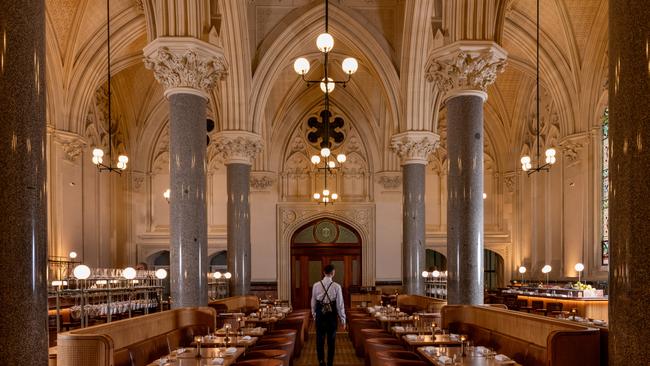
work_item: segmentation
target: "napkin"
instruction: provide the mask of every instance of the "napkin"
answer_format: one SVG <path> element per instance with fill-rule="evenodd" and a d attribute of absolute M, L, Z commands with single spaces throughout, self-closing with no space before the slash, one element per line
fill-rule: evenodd
<path fill-rule="evenodd" d="M 247 335 L 247 336 L 242 337 L 243 340 L 248 341 L 252 339 L 252 337 Z"/>
<path fill-rule="evenodd" d="M 185 348 L 179 348 L 176 350 L 176 354 L 181 354 L 187 351 L 186 350 Z"/>
<path fill-rule="evenodd" d="M 501 362 L 508 361 L 511 359 L 507 356 L 502 354 L 498 354 L 495 356 L 495 360 Z"/>
<path fill-rule="evenodd" d="M 428 346 L 424 348 L 425 352 L 429 353 L 430 354 L 434 354 L 435 352 L 435 347 L 431 346 Z"/>
<path fill-rule="evenodd" d="M 417 335 L 411 334 L 404 336 L 407 338 L 405 339 L 411 340 L 415 340 L 417 339 Z"/>
<path fill-rule="evenodd" d="M 450 340 L 454 340 L 455 341 L 459 340 L 459 335 L 457 334 L 450 334 L 449 336 Z"/>
<path fill-rule="evenodd" d="M 395 326 L 394 329 L 395 331 L 402 332 L 404 331 L 404 327 L 402 326 Z"/>
<path fill-rule="evenodd" d="M 213 365 L 222 365 L 224 363 L 224 359 L 222 358 L 216 358 L 211 361 L 212 366 Z"/>
<path fill-rule="evenodd" d="M 227 353 L 231 354 L 237 352 L 237 348 L 233 347 L 230 347 L 225 350 L 225 353 Z"/>
<path fill-rule="evenodd" d="M 452 363 L 452 359 L 450 357 L 443 355 L 442 355 L 438 357 L 438 361 L 443 364 L 450 364 Z"/>

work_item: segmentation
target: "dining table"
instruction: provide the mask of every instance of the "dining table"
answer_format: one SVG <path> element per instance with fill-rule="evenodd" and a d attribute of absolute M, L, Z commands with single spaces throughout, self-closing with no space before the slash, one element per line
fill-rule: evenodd
<path fill-rule="evenodd" d="M 147 366 L 212 366 L 216 365 L 223 366 L 229 366 L 236 362 L 239 357 L 245 352 L 245 348 L 241 347 L 233 347 L 228 349 L 221 347 L 211 347 L 201 348 L 200 353 L 200 357 L 197 357 L 197 349 L 194 347 L 182 349 L 180 353 L 176 350 L 169 354 L 148 364 Z"/>
<path fill-rule="evenodd" d="M 257 341 L 259 337 L 243 336 L 239 336 L 231 333 L 228 337 L 228 345 L 247 348 L 254 345 Z M 225 345 L 226 341 L 226 336 L 216 336 L 210 335 L 202 337 L 201 342 L 201 346 L 206 348 L 219 347 Z M 191 343 L 191 347 L 196 347 L 196 341 Z"/>
<path fill-rule="evenodd" d="M 505 355 L 499 354 L 484 347 L 469 347 L 464 350 L 459 347 L 449 347 L 441 346 L 439 347 L 429 346 L 417 348 L 417 352 L 425 358 L 431 365 L 440 366 L 454 365 L 455 366 L 504 366 L 506 365 L 521 366 L 520 364 Z"/>
<path fill-rule="evenodd" d="M 441 346 L 456 347 L 460 347 L 462 343 L 458 336 L 447 334 L 440 334 L 430 335 L 432 334 L 422 335 L 408 334 L 402 336 L 402 340 L 407 344 L 410 349 L 423 346 Z"/>

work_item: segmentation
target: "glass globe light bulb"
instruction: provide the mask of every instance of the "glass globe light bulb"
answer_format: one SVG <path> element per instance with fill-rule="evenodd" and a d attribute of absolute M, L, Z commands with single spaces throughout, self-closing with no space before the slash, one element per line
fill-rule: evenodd
<path fill-rule="evenodd" d="M 424 270 L 421 274 L 423 278 L 427 278 L 429 274 L 429 272 L 425 271 Z"/>
<path fill-rule="evenodd" d="M 574 267 L 574 269 L 578 272 L 582 272 L 584 269 L 584 264 L 580 263 L 577 263 Z"/>
<path fill-rule="evenodd" d="M 335 168 L 336 166 L 335 162 L 333 161 L 329 161 L 328 163 L 328 167 L 331 168 Z"/>
<path fill-rule="evenodd" d="M 341 163 L 341 164 L 345 162 L 347 158 L 345 154 L 341 153 L 339 154 L 338 154 L 336 158 L 339 163 Z"/>
<path fill-rule="evenodd" d="M 518 270 L 520 274 L 524 274 L 526 271 L 527 270 L 525 266 L 520 266 Z"/>
<path fill-rule="evenodd" d="M 552 268 L 550 265 L 546 265 L 542 268 L 542 272 L 546 274 L 551 272 Z"/>
<path fill-rule="evenodd" d="M 329 197 L 323 197 L 322 201 L 326 203 L 330 201 Z"/>
<path fill-rule="evenodd" d="M 435 269 L 432 273 L 432 275 L 435 279 L 436 278 L 440 277 L 440 273 L 441 275 L 440 271 L 436 270 Z"/>
<path fill-rule="evenodd" d="M 94 148 L 93 151 L 93 156 L 98 157 L 100 158 L 104 156 L 104 153 L 102 149 L 98 148 Z"/>
<path fill-rule="evenodd" d="M 117 165 L 116 165 L 118 169 L 125 170 L 126 168 L 126 163 L 122 162 L 118 162 Z"/>
<path fill-rule="evenodd" d="M 171 192 L 169 188 L 163 192 L 163 197 L 167 200 L 171 199 L 170 198 Z"/>
<path fill-rule="evenodd" d="M 98 165 L 102 163 L 103 161 L 104 160 L 100 157 L 94 156 L 93 155 L 92 162 L 94 165 Z"/>
<path fill-rule="evenodd" d="M 328 81 L 326 87 L 325 79 L 323 78 L 320 83 L 320 87 L 324 94 L 325 93 L 331 93 L 334 89 L 335 87 L 335 83 L 332 78 L 328 77 L 327 79 Z"/>
<path fill-rule="evenodd" d="M 221 272 L 218 271 L 213 273 L 213 278 L 216 279 L 220 279 L 222 276 Z"/>
<path fill-rule="evenodd" d="M 315 193 L 314 192 L 313 197 L 315 200 L 319 200 L 321 196 L 320 193 Z"/>
<path fill-rule="evenodd" d="M 336 193 L 332 193 L 331 196 L 332 199 L 334 200 L 338 199 L 338 194 Z"/>
<path fill-rule="evenodd" d="M 487 198 L 487 194 L 485 193 L 483 193 L 483 199 L 485 200 Z"/>
<path fill-rule="evenodd" d="M 76 266 L 73 270 L 73 275 L 78 279 L 84 280 L 89 278 L 90 276 L 91 271 L 89 267 L 85 265 L 82 265 L 84 264 Z"/>
<path fill-rule="evenodd" d="M 316 40 L 316 44 L 318 48 L 321 52 L 327 53 L 327 52 L 331 51 L 334 45 L 334 40 L 332 36 L 327 33 L 323 33 L 318 36 Z"/>
<path fill-rule="evenodd" d="M 127 267 L 123 270 L 122 275 L 125 279 L 131 280 L 135 278 L 137 273 L 135 269 L 131 267 Z"/>
<path fill-rule="evenodd" d="M 311 162 L 315 165 L 319 164 L 321 160 L 319 156 L 317 155 L 313 155 L 311 158 Z"/>
<path fill-rule="evenodd" d="M 155 274 L 156 278 L 161 279 L 161 280 L 166 278 L 167 276 L 167 272 L 165 269 L 161 268 L 157 270 L 156 269 Z"/>
<path fill-rule="evenodd" d="M 69 258 L 73 259 L 77 258 L 77 253 L 75 251 L 71 251 L 69 254 Z"/>
<path fill-rule="evenodd" d="M 358 63 L 356 59 L 351 57 L 344 59 L 342 63 L 342 70 L 347 74 L 354 74 L 358 69 Z"/>
<path fill-rule="evenodd" d="M 521 161 L 522 164 L 529 164 L 531 162 L 531 158 L 528 156 L 523 156 L 520 161 Z"/>
<path fill-rule="evenodd" d="M 118 157 L 118 161 L 121 162 L 126 163 L 124 164 L 128 163 L 129 160 L 127 156 L 125 155 L 119 155 Z"/>
<path fill-rule="evenodd" d="M 320 153 L 322 157 L 329 157 L 331 153 L 331 150 L 329 148 L 325 147 L 321 149 Z"/>
<path fill-rule="evenodd" d="M 294 71 L 300 75 L 304 75 L 309 72 L 310 68 L 310 64 L 308 60 L 305 58 L 300 58 L 296 59 L 294 63 Z"/>
<path fill-rule="evenodd" d="M 325 196 L 326 197 L 330 195 L 330 191 L 328 189 L 324 189 L 322 193 L 324 197 Z"/>
<path fill-rule="evenodd" d="M 226 272 L 224 275 L 224 276 L 226 279 L 230 279 L 232 276 L 233 275 L 229 272 Z"/>

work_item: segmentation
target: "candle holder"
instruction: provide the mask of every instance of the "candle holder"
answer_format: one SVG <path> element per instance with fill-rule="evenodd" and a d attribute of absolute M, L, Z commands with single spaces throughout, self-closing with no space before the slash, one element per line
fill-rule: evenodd
<path fill-rule="evenodd" d="M 230 334 L 231 324 L 227 323 L 224 326 L 225 330 L 225 334 L 224 341 L 226 348 L 229 346 L 230 339 L 229 334 Z"/>
<path fill-rule="evenodd" d="M 465 349 L 465 342 L 467 338 L 467 336 L 463 334 L 464 335 L 460 335 L 461 347 L 461 354 L 464 358 L 466 356 Z"/>
<path fill-rule="evenodd" d="M 196 345 L 196 358 L 201 358 L 201 348 L 202 336 L 195 336 L 194 338 Z"/>

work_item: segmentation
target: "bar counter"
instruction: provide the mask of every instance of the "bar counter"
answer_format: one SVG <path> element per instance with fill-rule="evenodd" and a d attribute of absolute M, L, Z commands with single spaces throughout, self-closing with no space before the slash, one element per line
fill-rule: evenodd
<path fill-rule="evenodd" d="M 577 310 L 576 316 L 577 315 L 584 318 L 599 319 L 608 322 L 608 301 L 607 297 L 571 297 L 555 295 L 523 295 L 519 294 L 517 299 L 526 300 L 529 307 L 532 306 L 532 301 L 544 301 L 544 308 L 546 308 L 548 303 L 563 303 L 563 311 L 569 311 L 574 308 Z"/>

